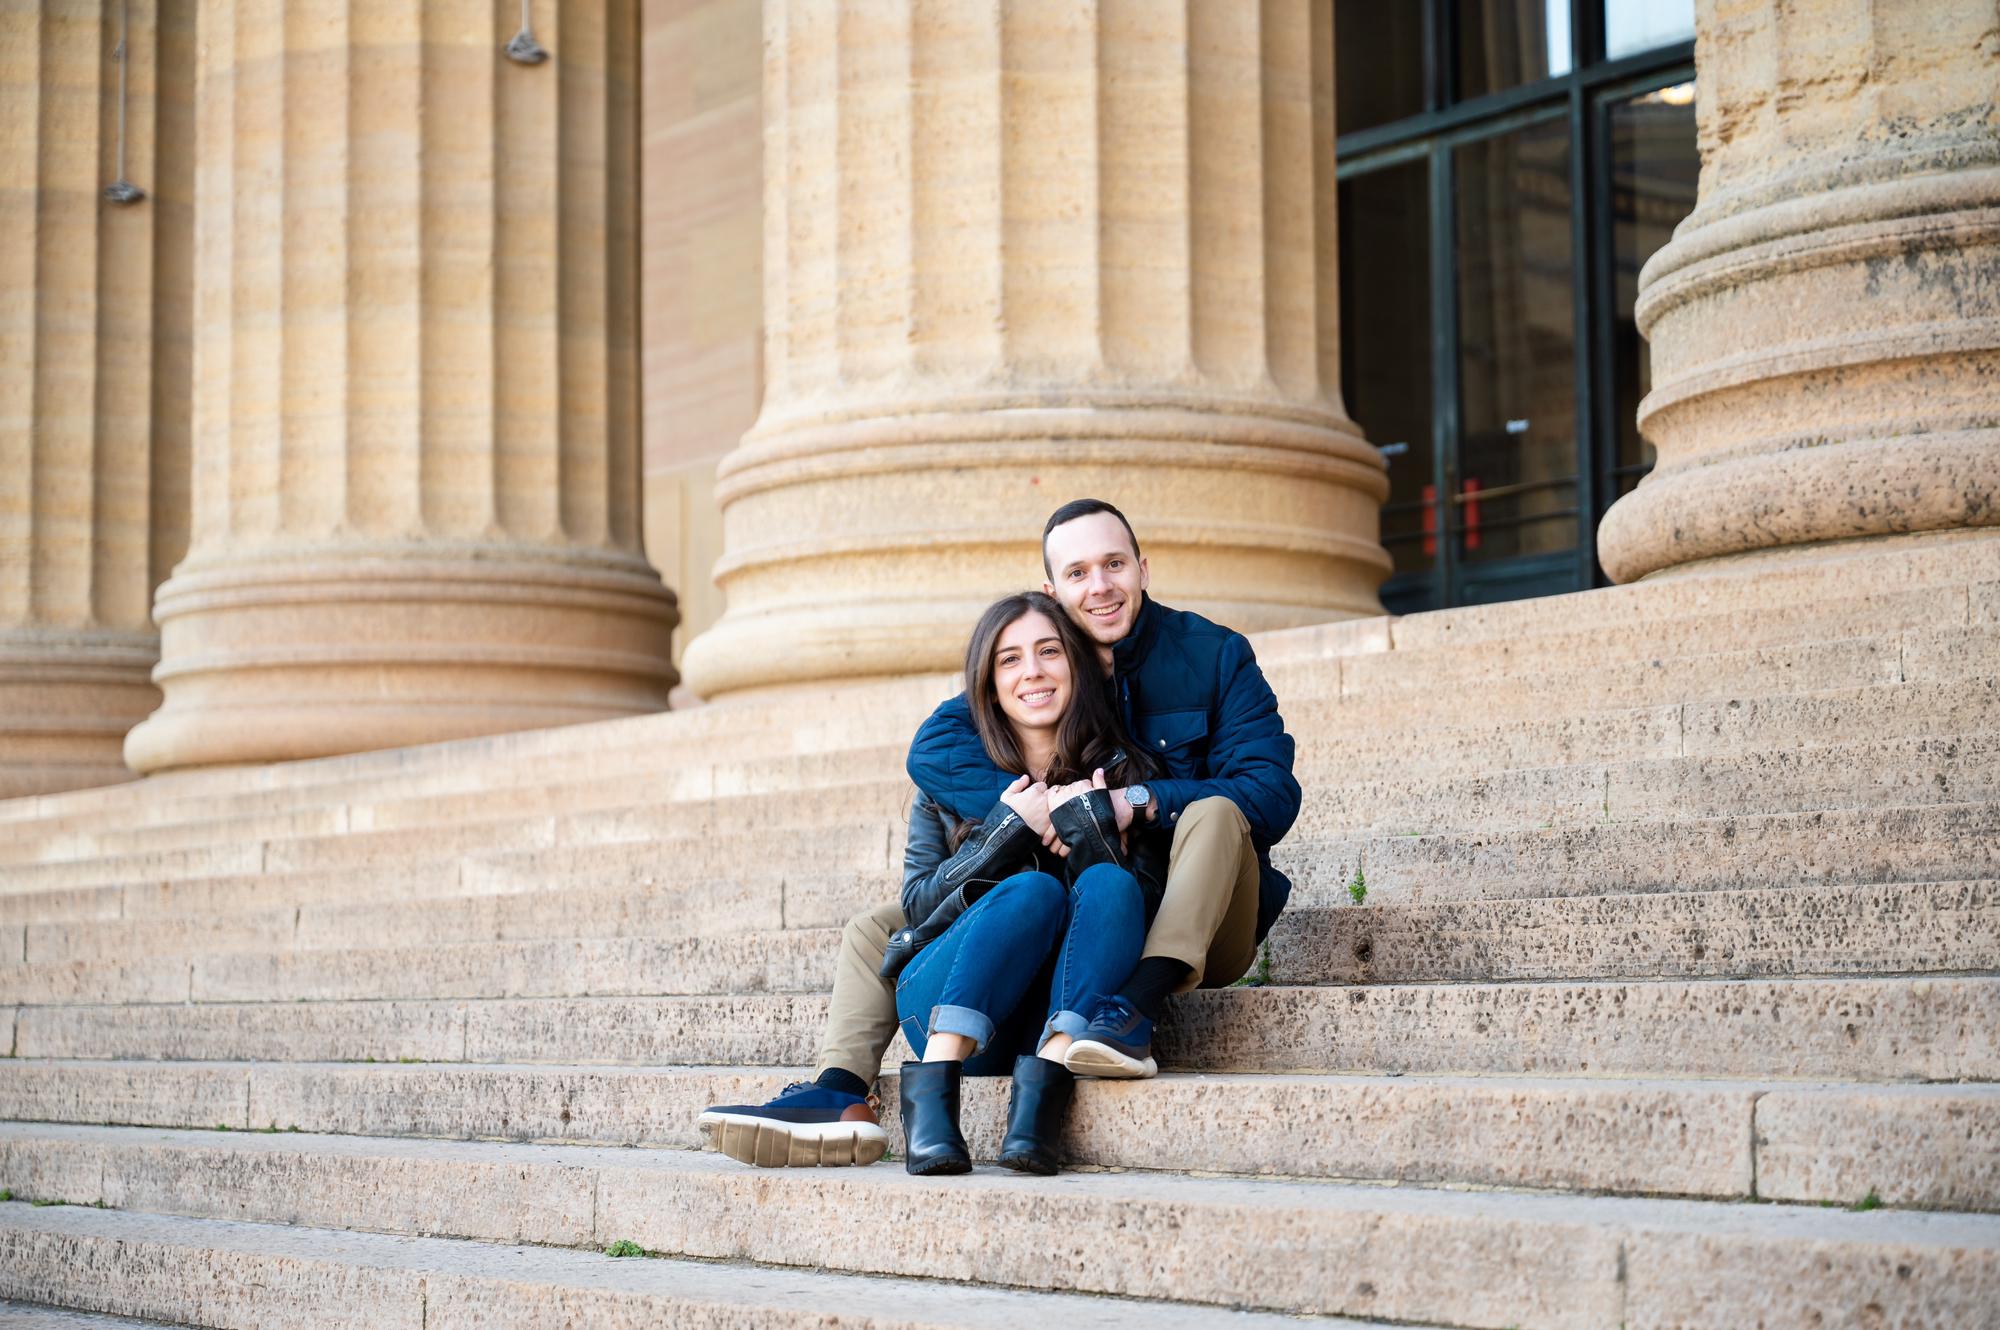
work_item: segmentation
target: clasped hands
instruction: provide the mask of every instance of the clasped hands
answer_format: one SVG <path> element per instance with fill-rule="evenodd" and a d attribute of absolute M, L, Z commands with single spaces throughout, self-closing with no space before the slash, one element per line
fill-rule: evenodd
<path fill-rule="evenodd" d="M 1106 790 L 1107 784 L 1104 771 L 1099 767 L 1089 779 L 1053 787 L 1024 774 L 1007 787 L 1000 798 L 1040 837 L 1045 848 L 1062 857 L 1069 856 L 1070 847 L 1062 841 L 1052 822 L 1051 810 L 1095 790 Z M 1112 793 L 1112 801 L 1121 840 L 1132 819 L 1132 809 L 1119 790 Z"/>

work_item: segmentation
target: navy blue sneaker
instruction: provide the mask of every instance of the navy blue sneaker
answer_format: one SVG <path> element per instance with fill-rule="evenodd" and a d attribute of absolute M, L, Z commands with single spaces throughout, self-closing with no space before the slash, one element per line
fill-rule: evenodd
<path fill-rule="evenodd" d="M 790 1084 L 775 1098 L 762 1105 L 713 1106 L 702 1113 L 697 1123 L 708 1145 L 737 1160 L 762 1167 L 867 1165 L 879 1161 L 888 1150 L 888 1138 L 869 1099 L 807 1082 Z"/>
<path fill-rule="evenodd" d="M 1065 1064 L 1075 1075 L 1108 1078 L 1148 1078 L 1157 1075 L 1157 1065 L 1151 1053 L 1153 1023 L 1119 996 L 1104 998 L 1091 1015 L 1086 1029 L 1076 1037 L 1065 1056 Z"/>

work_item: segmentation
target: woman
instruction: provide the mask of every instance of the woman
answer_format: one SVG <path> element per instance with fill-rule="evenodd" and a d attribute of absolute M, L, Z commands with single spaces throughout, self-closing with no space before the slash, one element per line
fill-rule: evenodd
<path fill-rule="evenodd" d="M 978 822 L 952 819 L 923 791 L 911 813 L 902 902 L 910 926 L 893 936 L 881 972 L 897 981 L 898 1012 L 906 1038 L 922 1060 L 902 1067 L 901 1090 L 907 1169 L 917 1174 L 966 1172 L 971 1160 L 957 1122 L 961 1076 L 1013 1074 L 1013 1093 L 1000 1163 L 1021 1172 L 1054 1173 L 1056 1144 L 1074 1085 L 1063 1055 L 1099 999 L 1115 992 L 1135 966 L 1165 878 L 1166 841 L 1140 824 L 1121 836 L 1108 792 L 1156 775 L 1149 757 L 1124 739 L 1092 645 L 1049 596 L 1032 592 L 1005 597 L 983 613 L 968 644 L 965 671 L 968 702 L 988 754 L 999 769 L 1022 773 Z"/>

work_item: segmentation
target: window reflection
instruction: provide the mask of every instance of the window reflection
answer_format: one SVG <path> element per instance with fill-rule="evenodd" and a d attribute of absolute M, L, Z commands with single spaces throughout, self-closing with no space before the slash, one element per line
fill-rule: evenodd
<path fill-rule="evenodd" d="M 1571 70 L 1570 0 L 1457 0 L 1458 37 L 1457 94 L 1462 101 L 1564 74 Z"/>
<path fill-rule="evenodd" d="M 1452 500 L 1459 553 L 1469 562 L 1572 548 L 1578 533 L 1573 290 L 1568 128 L 1565 120 L 1549 120 L 1454 150 L 1459 321 L 1460 423 L 1459 468 Z"/>
<path fill-rule="evenodd" d="M 1605 0 L 1605 54 L 1610 59 L 1692 39 L 1694 32 L 1694 0 Z"/>
<path fill-rule="evenodd" d="M 1694 84 L 1685 82 L 1612 104 L 1609 115 L 1612 158 L 1613 277 L 1615 305 L 1613 319 L 1613 377 L 1618 425 L 1613 475 L 1615 497 L 1629 491 L 1654 462 L 1654 447 L 1639 436 L 1636 418 L 1639 403 L 1652 386 L 1648 348 L 1638 334 L 1634 318 L 1638 275 L 1645 261 L 1671 238 L 1674 227 L 1694 208 L 1699 164 L 1695 133 Z"/>
<path fill-rule="evenodd" d="M 1349 414 L 1385 455 L 1392 490 L 1382 512 L 1382 539 L 1400 573 L 1428 570 L 1435 560 L 1433 468 L 1430 288 L 1428 260 L 1429 211 L 1426 163 L 1418 160 L 1352 177 L 1339 186 L 1341 273 L 1342 382 Z"/>
<path fill-rule="evenodd" d="M 1426 38 L 1423 4 L 1418 0 L 1336 0 L 1334 32 L 1336 60 L 1336 128 L 1342 135 L 1418 114 L 1426 110 L 1424 45 Z"/>

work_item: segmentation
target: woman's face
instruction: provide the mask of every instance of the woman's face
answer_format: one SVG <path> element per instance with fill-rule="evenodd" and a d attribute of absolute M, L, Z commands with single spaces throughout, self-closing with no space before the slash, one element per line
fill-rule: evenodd
<path fill-rule="evenodd" d="M 1069 704 L 1072 686 L 1072 670 L 1056 626 L 1045 614 L 1031 611 L 1004 628 L 996 641 L 993 676 L 1000 708 L 1016 729 L 1042 729 L 1055 727 Z"/>

